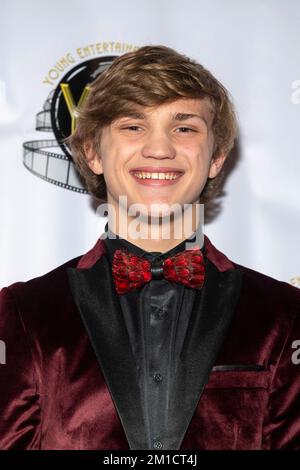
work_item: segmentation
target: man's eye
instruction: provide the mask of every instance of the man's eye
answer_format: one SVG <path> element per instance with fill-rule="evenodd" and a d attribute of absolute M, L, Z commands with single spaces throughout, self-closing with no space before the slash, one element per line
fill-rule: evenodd
<path fill-rule="evenodd" d="M 142 129 L 138 126 L 128 126 L 123 129 L 127 129 L 135 131 L 139 129 Z"/>
<path fill-rule="evenodd" d="M 187 127 L 181 127 L 176 129 L 179 130 L 183 131 L 183 133 L 192 132 L 196 132 L 195 130 Z"/>

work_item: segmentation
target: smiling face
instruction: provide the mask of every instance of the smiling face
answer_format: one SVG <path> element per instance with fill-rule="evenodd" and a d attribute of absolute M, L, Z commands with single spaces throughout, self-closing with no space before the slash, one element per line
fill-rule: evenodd
<path fill-rule="evenodd" d="M 118 118 L 102 129 L 99 155 L 96 154 L 91 145 L 85 144 L 85 151 L 90 169 L 96 174 L 104 174 L 107 190 L 107 202 L 113 205 L 118 213 L 119 205 L 119 196 L 127 196 L 128 207 L 135 203 L 145 204 L 149 214 L 151 204 L 192 204 L 197 202 L 208 178 L 214 178 L 220 171 L 225 159 L 225 154 L 221 154 L 212 160 L 214 144 L 214 138 L 212 128 L 214 113 L 208 98 L 201 99 L 191 99 L 181 98 L 174 101 L 153 107 L 138 107 L 135 114 Z"/>

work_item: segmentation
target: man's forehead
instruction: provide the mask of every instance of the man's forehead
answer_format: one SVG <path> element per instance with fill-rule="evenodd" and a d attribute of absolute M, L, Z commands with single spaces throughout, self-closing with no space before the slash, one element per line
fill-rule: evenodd
<path fill-rule="evenodd" d="M 128 106 L 128 110 L 125 110 L 118 118 L 127 117 L 133 117 L 139 119 L 145 119 L 149 115 L 158 111 L 166 110 L 166 112 L 169 112 L 172 117 L 178 117 L 182 116 L 182 118 L 196 116 L 199 112 L 201 116 L 204 113 L 210 115 L 214 115 L 214 109 L 209 97 L 204 98 L 179 98 L 175 100 L 152 106 L 143 106 L 136 103 L 132 103 Z"/>

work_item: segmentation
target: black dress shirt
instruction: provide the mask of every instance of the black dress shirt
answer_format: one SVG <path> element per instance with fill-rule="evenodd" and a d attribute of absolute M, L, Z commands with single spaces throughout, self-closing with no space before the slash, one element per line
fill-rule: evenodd
<path fill-rule="evenodd" d="M 142 403 L 147 429 L 149 449 L 163 449 L 166 421 L 171 393 L 171 381 L 174 376 L 176 365 L 183 343 L 194 301 L 195 289 L 186 287 L 182 284 L 173 283 L 164 278 L 160 279 L 152 279 L 142 286 L 125 294 L 118 295 L 130 339 L 139 379 Z M 106 248 L 106 255 L 111 265 L 115 249 L 124 248 L 137 255 L 142 256 L 153 262 L 166 258 L 186 249 L 186 242 L 195 241 L 195 236 L 188 238 L 166 252 L 148 252 L 110 231 L 107 223 L 104 230 L 109 234 L 104 241 Z"/>

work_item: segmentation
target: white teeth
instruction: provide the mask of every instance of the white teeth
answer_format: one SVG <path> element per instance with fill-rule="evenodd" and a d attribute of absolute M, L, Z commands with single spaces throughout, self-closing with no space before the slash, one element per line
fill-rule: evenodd
<path fill-rule="evenodd" d="M 158 173 L 140 172 L 133 172 L 133 174 L 137 177 L 141 179 L 158 179 L 162 180 L 167 179 L 171 179 L 171 180 L 175 179 L 180 176 L 179 175 L 178 173 L 171 173 L 173 172 L 167 173 Z"/>

